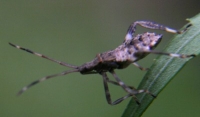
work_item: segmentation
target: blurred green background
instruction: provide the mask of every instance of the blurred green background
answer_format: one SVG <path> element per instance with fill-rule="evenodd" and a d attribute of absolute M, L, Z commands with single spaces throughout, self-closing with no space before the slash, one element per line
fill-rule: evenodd
<path fill-rule="evenodd" d="M 32 88 L 19 97 L 15 95 L 22 87 L 33 81 L 45 76 L 67 70 L 67 68 L 16 49 L 8 45 L 9 42 L 31 49 L 37 52 L 42 53 L 56 59 L 77 65 L 81 65 L 85 62 L 92 60 L 97 53 L 103 52 L 114 48 L 122 43 L 128 27 L 133 21 L 140 20 L 151 20 L 178 29 L 187 23 L 184 19 L 192 17 L 200 12 L 200 0 L 194 0 L 190 1 L 186 0 L 168 0 L 164 1 L 158 0 L 109 0 L 87 0 L 83 1 L 79 0 L 37 0 L 21 0 L 17 1 L 11 0 L 8 1 L 0 0 L 0 67 L 1 71 L 0 78 L 0 117 L 78 117 L 82 116 L 89 117 L 117 117 L 121 116 L 130 99 L 128 99 L 120 104 L 115 106 L 108 105 L 105 98 L 101 75 L 81 75 L 77 73 L 55 78 L 37 85 Z M 143 117 L 200 117 L 200 112 L 200 79 L 199 80 L 200 58 L 196 57 L 190 61 L 176 77 L 159 95 L 143 115 Z M 134 66 L 131 66 L 126 69 L 116 71 L 117 73 L 124 82 L 130 85 L 138 86 L 138 85 L 145 73 Z M 119 87 L 110 85 L 113 100 L 125 95 L 125 92 Z M 150 67 L 157 55 L 150 55 L 138 63 L 145 67 Z M 164 34 L 163 40 L 157 49 L 161 51 L 173 35 L 160 31 L 155 32 Z M 138 27 L 137 33 L 142 33 L 146 31 L 155 31 Z"/>

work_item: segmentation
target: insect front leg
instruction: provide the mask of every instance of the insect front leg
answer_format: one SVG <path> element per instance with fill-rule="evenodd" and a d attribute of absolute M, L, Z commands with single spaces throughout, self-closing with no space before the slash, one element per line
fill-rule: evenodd
<path fill-rule="evenodd" d="M 163 55 L 171 56 L 172 57 L 183 58 L 196 57 L 196 55 L 194 54 L 188 55 L 182 54 L 178 54 L 172 53 L 162 52 L 151 50 L 147 51 L 139 51 L 134 54 L 137 55 L 138 53 L 138 55 L 146 53 L 158 54 Z"/>
<path fill-rule="evenodd" d="M 185 29 L 181 30 L 181 31 L 173 29 L 163 25 L 150 21 L 136 21 L 130 25 L 128 29 L 127 34 L 125 38 L 126 41 L 132 39 L 134 34 L 136 30 L 136 26 L 139 25 L 146 28 L 152 29 L 163 30 L 167 32 L 180 34 L 186 31 L 191 25 L 192 24 L 187 25 Z"/>

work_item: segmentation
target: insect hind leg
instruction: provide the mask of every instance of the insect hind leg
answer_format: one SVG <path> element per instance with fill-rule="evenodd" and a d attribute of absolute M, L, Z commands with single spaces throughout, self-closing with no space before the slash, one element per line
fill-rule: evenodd
<path fill-rule="evenodd" d="M 130 89 L 127 85 L 122 82 L 113 70 L 110 71 L 110 72 L 119 84 L 125 91 L 133 97 L 138 104 L 140 104 L 136 96 L 134 95 L 141 93 L 145 92 L 145 93 L 149 94 L 154 97 L 157 97 L 151 93 L 147 90 L 142 90 L 144 89 L 139 90 L 135 89 Z"/>
<path fill-rule="evenodd" d="M 118 99 L 112 102 L 111 97 L 108 86 L 107 81 L 108 83 L 108 78 L 105 72 L 101 73 L 100 74 L 102 75 L 103 79 L 104 88 L 107 102 L 109 103 L 107 104 L 114 105 L 119 104 L 119 103 L 128 98 L 132 96 L 136 101 L 139 105 L 139 101 L 135 95 L 131 96 L 133 95 L 129 94 Z M 113 81 L 112 83 L 116 85 L 120 85 L 119 84 Z"/>
<path fill-rule="evenodd" d="M 118 104 L 120 103 L 126 99 L 130 97 L 133 97 L 137 104 L 139 105 L 140 103 L 136 96 L 135 95 L 136 94 L 142 93 L 146 93 L 150 95 L 155 98 L 156 96 L 151 93 L 147 90 L 137 90 L 133 87 L 128 86 L 129 88 L 135 91 L 135 94 L 133 95 L 134 94 L 129 93 L 126 95 L 112 102 L 111 97 L 108 86 L 107 82 L 108 84 L 108 82 L 113 84 L 116 85 L 120 86 L 120 84 L 116 82 L 112 81 L 110 81 L 105 72 L 103 73 L 99 73 L 102 75 L 103 79 L 104 88 L 107 102 L 109 103 L 107 104 L 114 105 Z"/>

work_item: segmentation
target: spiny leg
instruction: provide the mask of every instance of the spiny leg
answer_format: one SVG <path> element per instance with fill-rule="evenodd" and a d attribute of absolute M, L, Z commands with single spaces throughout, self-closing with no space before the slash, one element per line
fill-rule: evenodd
<path fill-rule="evenodd" d="M 128 98 L 132 96 L 131 94 L 127 94 L 127 95 L 118 99 L 113 102 L 114 103 L 116 103 L 112 105 L 115 105 L 121 103 L 123 101 Z M 140 104 L 140 103 L 137 98 L 134 98 L 134 99 L 139 106 Z"/>
<path fill-rule="evenodd" d="M 127 94 L 127 95 L 118 99 L 114 101 L 111 105 L 114 105 L 118 104 L 128 98 L 132 96 L 136 102 L 139 106 L 140 104 L 139 100 L 135 97 L 133 97 L 133 95 L 129 94 Z M 154 98 L 156 98 L 156 96 L 148 91 L 149 90 L 138 90 L 138 93 L 146 93 L 150 95 Z"/>
<path fill-rule="evenodd" d="M 111 97 L 108 86 L 107 81 L 107 77 L 106 73 L 99 73 L 102 75 L 103 79 L 104 88 L 107 102 L 109 103 L 107 104 L 116 105 L 114 104 L 116 103 L 112 102 Z"/>
<path fill-rule="evenodd" d="M 181 31 L 173 29 L 163 25 L 150 21 L 134 21 L 136 22 L 132 23 L 128 29 L 127 34 L 125 38 L 125 40 L 129 40 L 132 39 L 134 34 L 136 30 L 136 26 L 139 25 L 146 28 L 152 29 L 163 30 L 167 32 L 180 34 L 186 31 L 191 25 L 192 24 L 187 25 L 185 29 L 181 30 Z"/>
<path fill-rule="evenodd" d="M 66 71 L 56 74 L 47 76 L 35 81 L 24 87 L 19 91 L 17 95 L 20 95 L 28 89 L 34 85 L 41 82 L 49 79 L 54 77 L 61 76 L 74 72 L 79 72 L 79 70 L 78 69 L 74 69 L 70 71 Z"/>
<path fill-rule="evenodd" d="M 107 102 L 108 102 L 108 104 L 114 105 L 118 104 L 129 97 L 133 95 L 129 94 L 116 100 L 113 102 L 112 103 L 111 97 L 108 86 L 107 81 L 108 78 L 105 72 L 101 72 L 103 73 L 99 73 L 102 75 L 103 79 L 104 88 Z M 138 101 L 136 96 L 133 96 L 137 103 L 139 104 L 139 101 Z"/>
<path fill-rule="evenodd" d="M 120 98 L 113 102 L 114 103 L 115 102 L 117 104 L 128 98 L 132 96 L 138 105 L 140 104 L 140 103 L 136 96 L 129 93 L 129 94 L 125 96 Z M 137 90 L 138 94 L 141 93 L 145 93 L 150 95 L 154 98 L 156 98 L 156 95 L 153 94 L 147 90 L 143 90 L 143 89 L 138 90 L 134 88 L 130 88 L 136 90 Z M 130 86 L 129 85 L 129 87 L 130 87 Z"/>
<path fill-rule="evenodd" d="M 172 57 L 183 58 L 196 57 L 196 55 L 194 54 L 188 55 L 182 54 L 178 54 L 172 53 L 162 52 L 152 50 L 148 51 L 139 51 L 135 53 L 135 55 L 139 54 L 138 55 L 145 53 L 159 54 L 164 55 L 171 56 Z"/>
<path fill-rule="evenodd" d="M 137 104 L 140 104 L 135 95 L 141 93 L 145 92 L 146 93 L 152 96 L 153 97 L 157 97 L 151 93 L 147 90 L 141 89 L 139 90 L 135 89 L 131 89 L 122 82 L 113 70 L 111 71 L 110 72 L 119 84 L 122 88 L 132 96 L 134 96 L 132 97 L 136 100 Z"/>
<path fill-rule="evenodd" d="M 133 95 L 138 94 L 137 90 L 133 90 L 129 88 L 126 84 L 125 85 L 123 81 L 122 83 L 122 81 L 116 74 L 112 69 L 111 71 L 109 71 L 113 76 L 120 86 L 127 92 Z"/>
<path fill-rule="evenodd" d="M 118 83 L 126 92 L 132 96 L 137 103 L 137 104 L 141 104 L 140 103 L 139 101 L 135 95 L 139 93 L 138 92 L 136 89 L 133 89 L 129 88 L 125 83 L 124 85 L 124 81 L 123 83 L 119 77 L 118 77 L 114 71 L 115 70 L 111 70 L 110 72 Z"/>
<path fill-rule="evenodd" d="M 64 66 L 72 68 L 76 68 L 78 67 L 64 62 L 63 62 L 50 58 L 42 54 L 34 52 L 33 51 L 19 46 L 11 43 L 9 43 L 10 45 L 18 49 L 20 49 L 24 51 L 28 52 L 35 55 L 49 60 L 57 63 Z"/>
<path fill-rule="evenodd" d="M 107 76 L 106 79 L 106 81 L 109 83 L 119 86 L 120 86 L 118 83 L 118 82 L 110 80 Z M 93 74 L 97 74 L 97 73 L 101 74 L 101 73 L 94 71 L 90 71 L 82 74 L 84 75 Z M 135 89 L 135 88 L 131 86 L 127 86 L 130 87 L 128 88 Z"/>
<path fill-rule="evenodd" d="M 117 82 L 107 79 L 107 82 L 115 85 L 120 86 L 118 83 L 119 82 Z M 137 89 L 132 86 L 127 86 L 131 89 L 132 89 L 136 90 Z"/>
<path fill-rule="evenodd" d="M 134 90 L 138 92 L 136 93 L 146 93 L 152 96 L 152 97 L 156 97 L 156 96 L 147 90 L 142 89 L 138 90 L 135 88 L 131 86 L 128 86 L 129 88 Z M 117 82 L 109 80 L 109 79 L 105 73 L 106 76 L 105 79 L 108 80 L 106 81 L 115 85 L 119 85 L 117 86 L 121 85 Z"/>
<path fill-rule="evenodd" d="M 118 83 L 118 82 L 110 80 L 107 76 L 106 78 L 107 82 L 115 85 L 120 86 Z M 91 72 L 87 72 L 82 75 L 86 75 L 91 74 L 96 74 L 100 72 L 93 71 L 89 71 Z M 136 89 L 132 86 L 127 86 L 131 89 Z"/>
<path fill-rule="evenodd" d="M 140 70 L 145 71 L 149 70 L 149 68 L 145 68 L 141 66 L 136 62 L 132 63 L 132 64 L 140 69 Z"/>

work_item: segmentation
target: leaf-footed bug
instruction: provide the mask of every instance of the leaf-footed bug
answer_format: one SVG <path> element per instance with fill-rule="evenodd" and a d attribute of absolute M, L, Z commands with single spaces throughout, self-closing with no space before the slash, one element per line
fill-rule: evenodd
<path fill-rule="evenodd" d="M 79 72 L 82 74 L 99 74 L 102 76 L 103 80 L 104 88 L 106 97 L 108 104 L 115 105 L 121 102 L 129 97 L 133 97 L 138 104 L 139 104 L 139 102 L 136 96 L 136 94 L 142 93 L 144 92 L 149 94 L 154 97 L 156 97 L 154 95 L 147 90 L 142 89 L 140 90 L 135 89 L 134 87 L 128 86 L 118 77 L 114 71 L 116 69 L 123 69 L 127 67 L 131 64 L 135 65 L 137 67 L 142 70 L 147 70 L 147 68 L 144 68 L 137 63 L 137 61 L 138 61 L 146 56 L 151 53 L 155 54 L 168 55 L 168 56 L 182 58 L 192 57 L 196 56 L 194 54 L 188 55 L 169 53 L 164 52 L 154 51 L 154 48 L 158 45 L 161 40 L 162 36 L 161 34 L 150 33 L 148 32 L 134 36 L 134 34 L 136 30 L 136 26 L 139 25 L 146 28 L 153 29 L 163 30 L 171 33 L 175 33 L 180 34 L 186 31 L 191 25 L 191 24 L 187 26 L 184 30 L 180 31 L 149 21 L 137 21 L 132 23 L 128 29 L 125 39 L 122 44 L 117 47 L 116 49 L 98 54 L 97 55 L 93 60 L 82 65 L 78 66 L 73 65 L 60 61 L 50 58 L 42 54 L 34 52 L 31 50 L 9 43 L 10 45 L 14 47 L 25 51 L 35 55 L 49 60 L 59 64 L 66 67 L 73 68 L 70 70 L 66 71 L 56 74 L 47 76 L 35 81 L 21 89 L 18 93 L 19 96 L 21 94 L 32 86 L 38 83 L 57 76 L 61 76 L 74 72 Z M 108 82 L 109 83 L 120 86 L 127 92 L 127 95 L 116 100 L 116 101 L 112 102 L 111 97 L 108 86 Z M 112 74 L 116 81 L 113 81 L 108 78 L 106 72 L 108 72 Z"/>

